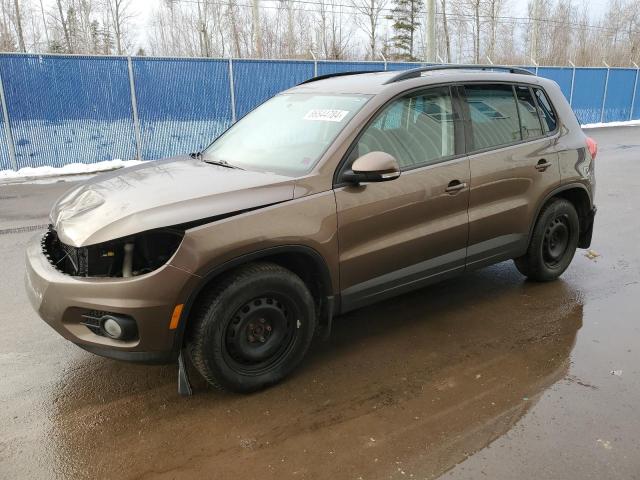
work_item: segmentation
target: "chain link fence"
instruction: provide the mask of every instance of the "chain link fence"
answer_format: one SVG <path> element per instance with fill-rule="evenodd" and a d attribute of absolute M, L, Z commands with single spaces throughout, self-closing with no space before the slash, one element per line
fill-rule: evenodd
<path fill-rule="evenodd" d="M 421 63 L 378 62 L 269 60 L 82 56 L 71 55 L 0 54 L 0 100 L 2 111 L 0 130 L 0 170 L 42 166 L 61 166 L 72 163 L 91 163 L 118 158 L 151 160 L 183 153 L 201 150 L 236 120 L 273 95 L 314 76 L 347 71 L 401 70 L 419 67 Z M 621 121 L 640 118 L 640 106 L 636 100 L 638 92 L 638 69 L 612 68 L 526 67 L 536 74 L 556 81 L 571 104 L 581 123 Z"/>

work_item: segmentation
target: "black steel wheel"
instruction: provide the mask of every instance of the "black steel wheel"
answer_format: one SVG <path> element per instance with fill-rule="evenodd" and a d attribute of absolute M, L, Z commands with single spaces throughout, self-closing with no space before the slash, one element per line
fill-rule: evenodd
<path fill-rule="evenodd" d="M 550 268 L 555 268 L 562 260 L 569 246 L 570 228 L 567 214 L 561 214 L 551 219 L 547 227 L 543 238 L 542 249 L 542 255 L 545 265 Z"/>
<path fill-rule="evenodd" d="M 286 357 L 289 350 L 294 343 L 297 334 L 296 319 L 299 315 L 295 303 L 284 297 L 274 294 L 257 298 L 248 301 L 233 315 L 225 330 L 225 352 L 229 365 L 238 371 L 248 375 L 254 375 L 269 369 Z"/>
<path fill-rule="evenodd" d="M 580 222 L 575 207 L 568 200 L 560 198 L 554 198 L 541 211 L 536 222 L 526 254 L 514 260 L 516 266 L 522 274 L 535 281 L 549 281 L 558 278 L 567 268 L 573 259 L 577 246 L 580 233 Z"/>
<path fill-rule="evenodd" d="M 224 278 L 198 302 L 188 327 L 187 338 L 187 348 L 194 365 L 207 381 L 215 387 L 238 392 L 250 392 L 269 386 L 281 380 L 299 364 L 310 346 L 316 327 L 315 303 L 308 289 L 302 280 L 292 272 L 275 264 L 265 262 L 245 265 L 232 272 Z"/>

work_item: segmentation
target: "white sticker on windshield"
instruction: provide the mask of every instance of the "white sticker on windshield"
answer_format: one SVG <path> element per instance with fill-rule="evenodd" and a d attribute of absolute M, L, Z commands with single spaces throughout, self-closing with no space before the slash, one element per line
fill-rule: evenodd
<path fill-rule="evenodd" d="M 348 115 L 348 111 L 333 109 L 312 109 L 304 116 L 304 120 L 323 121 L 340 122 Z"/>

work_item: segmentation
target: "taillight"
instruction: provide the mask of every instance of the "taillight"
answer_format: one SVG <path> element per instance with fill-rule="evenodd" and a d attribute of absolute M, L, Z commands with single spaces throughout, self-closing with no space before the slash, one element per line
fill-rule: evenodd
<path fill-rule="evenodd" d="M 593 159 L 595 159 L 598 151 L 598 147 L 597 143 L 594 139 L 590 137 L 586 137 L 586 144 L 592 158 Z"/>

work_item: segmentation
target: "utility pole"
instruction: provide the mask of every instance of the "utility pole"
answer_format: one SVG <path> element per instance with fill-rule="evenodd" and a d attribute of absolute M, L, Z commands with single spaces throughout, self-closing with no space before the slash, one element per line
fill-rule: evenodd
<path fill-rule="evenodd" d="M 425 60 L 428 62 L 436 62 L 436 24 L 435 20 L 436 14 L 436 0 L 426 0 L 426 24 L 425 47 Z"/>
<path fill-rule="evenodd" d="M 253 0 L 252 7 L 252 18 L 254 30 L 255 53 L 258 58 L 263 58 L 262 49 L 262 43 L 260 23 L 260 0 Z"/>

